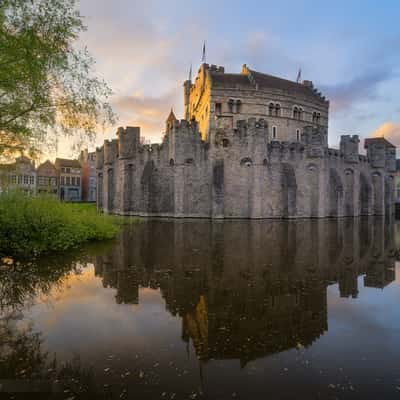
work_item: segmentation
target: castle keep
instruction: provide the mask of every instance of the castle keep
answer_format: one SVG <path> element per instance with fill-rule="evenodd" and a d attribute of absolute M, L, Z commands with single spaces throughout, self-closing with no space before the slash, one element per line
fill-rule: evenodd
<path fill-rule="evenodd" d="M 369 215 L 388 215 L 393 213 L 396 148 L 384 138 L 366 139 L 365 144 L 367 156 L 359 154 L 359 139 L 357 135 L 341 135 L 340 150 L 328 148 L 328 121 L 329 103 L 314 87 L 311 81 L 294 82 L 253 71 L 244 65 L 240 74 L 226 74 L 224 68 L 202 63 L 194 83 L 190 79 L 184 83 L 184 105 L 185 119 L 178 121 L 172 111 L 167 119 L 165 133 L 161 144 L 142 144 L 139 127 L 118 128 L 117 139 L 104 142 L 103 146 L 97 149 L 98 207 L 105 212 L 126 215 L 217 218 L 285 218 L 330 217 Z"/>

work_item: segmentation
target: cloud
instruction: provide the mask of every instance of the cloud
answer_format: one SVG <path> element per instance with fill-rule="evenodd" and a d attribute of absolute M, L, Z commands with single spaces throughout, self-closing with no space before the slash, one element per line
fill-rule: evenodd
<path fill-rule="evenodd" d="M 395 145 L 395 146 L 400 147 L 400 122 L 398 123 L 389 122 L 385 122 L 376 129 L 375 131 L 371 132 L 370 136 L 373 137 L 384 137 L 390 142 Z"/>
<path fill-rule="evenodd" d="M 119 116 L 119 125 L 124 126 L 140 126 L 142 135 L 153 141 L 160 141 L 162 133 L 164 129 L 164 124 L 171 108 L 172 107 L 177 115 L 181 115 L 182 102 L 181 87 L 178 87 L 159 97 L 146 96 L 139 92 L 129 96 L 117 96 L 112 102 L 112 106 Z"/>
<path fill-rule="evenodd" d="M 378 88 L 381 83 L 389 79 L 393 76 L 392 70 L 388 68 L 382 68 L 384 69 L 373 70 L 358 76 L 349 81 L 331 85 L 318 85 L 323 94 L 329 98 L 330 102 L 331 111 L 338 112 L 352 109 L 355 103 L 370 100 L 375 100 L 379 97 L 378 92 Z"/>

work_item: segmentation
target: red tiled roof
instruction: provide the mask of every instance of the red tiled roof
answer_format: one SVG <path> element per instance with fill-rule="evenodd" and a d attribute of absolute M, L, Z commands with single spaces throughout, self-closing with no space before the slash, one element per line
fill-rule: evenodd
<path fill-rule="evenodd" d="M 68 167 L 77 168 L 81 168 L 81 165 L 79 161 L 77 160 L 64 159 L 60 158 L 56 158 L 55 164 L 57 168 L 62 167 Z"/>
<path fill-rule="evenodd" d="M 364 148 L 367 148 L 369 144 L 383 144 L 388 147 L 395 148 L 395 146 L 383 137 L 377 137 L 375 138 L 371 138 L 365 139 Z"/>

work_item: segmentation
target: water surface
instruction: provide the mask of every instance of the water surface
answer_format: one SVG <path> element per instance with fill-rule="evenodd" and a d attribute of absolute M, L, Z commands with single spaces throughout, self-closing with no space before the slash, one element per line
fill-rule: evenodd
<path fill-rule="evenodd" d="M 396 240 L 397 225 L 382 219 L 343 219 L 339 220 L 269 221 L 147 221 L 126 227 L 115 242 L 87 247 L 80 251 L 26 265 L 2 265 L 0 272 L 0 392 L 15 391 L 15 396 L 26 396 L 23 391 L 36 390 L 40 398 L 48 398 L 221 399 L 400 399 L 400 287 Z"/>

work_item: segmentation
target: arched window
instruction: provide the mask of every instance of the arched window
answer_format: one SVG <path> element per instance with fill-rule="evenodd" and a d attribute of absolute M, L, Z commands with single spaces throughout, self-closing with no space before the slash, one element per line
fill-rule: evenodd
<path fill-rule="evenodd" d="M 313 123 L 319 124 L 320 123 L 321 115 L 319 112 L 313 112 L 312 119 Z"/>
<path fill-rule="evenodd" d="M 298 119 L 301 120 L 303 119 L 303 109 L 300 107 L 298 111 Z"/>
<path fill-rule="evenodd" d="M 269 107 L 268 108 L 270 117 L 271 116 L 272 116 L 274 112 L 274 108 L 275 108 L 273 103 L 271 103 L 273 102 L 269 103 Z"/>
<path fill-rule="evenodd" d="M 277 128 L 276 126 L 272 126 L 272 140 L 276 140 L 277 138 Z"/>
<path fill-rule="evenodd" d="M 236 113 L 240 113 L 241 109 L 241 107 L 242 103 L 240 99 L 236 100 Z"/>
<path fill-rule="evenodd" d="M 293 118 L 296 119 L 298 118 L 298 108 L 295 106 L 293 109 Z"/>
<path fill-rule="evenodd" d="M 300 141 L 300 129 L 296 129 L 296 140 L 299 141 Z"/>
<path fill-rule="evenodd" d="M 231 113 L 233 113 L 233 109 L 234 101 L 233 99 L 229 99 L 228 104 L 230 114 Z"/>
<path fill-rule="evenodd" d="M 277 103 L 275 106 L 275 114 L 276 116 L 280 116 L 281 114 L 281 108 L 280 104 Z"/>

